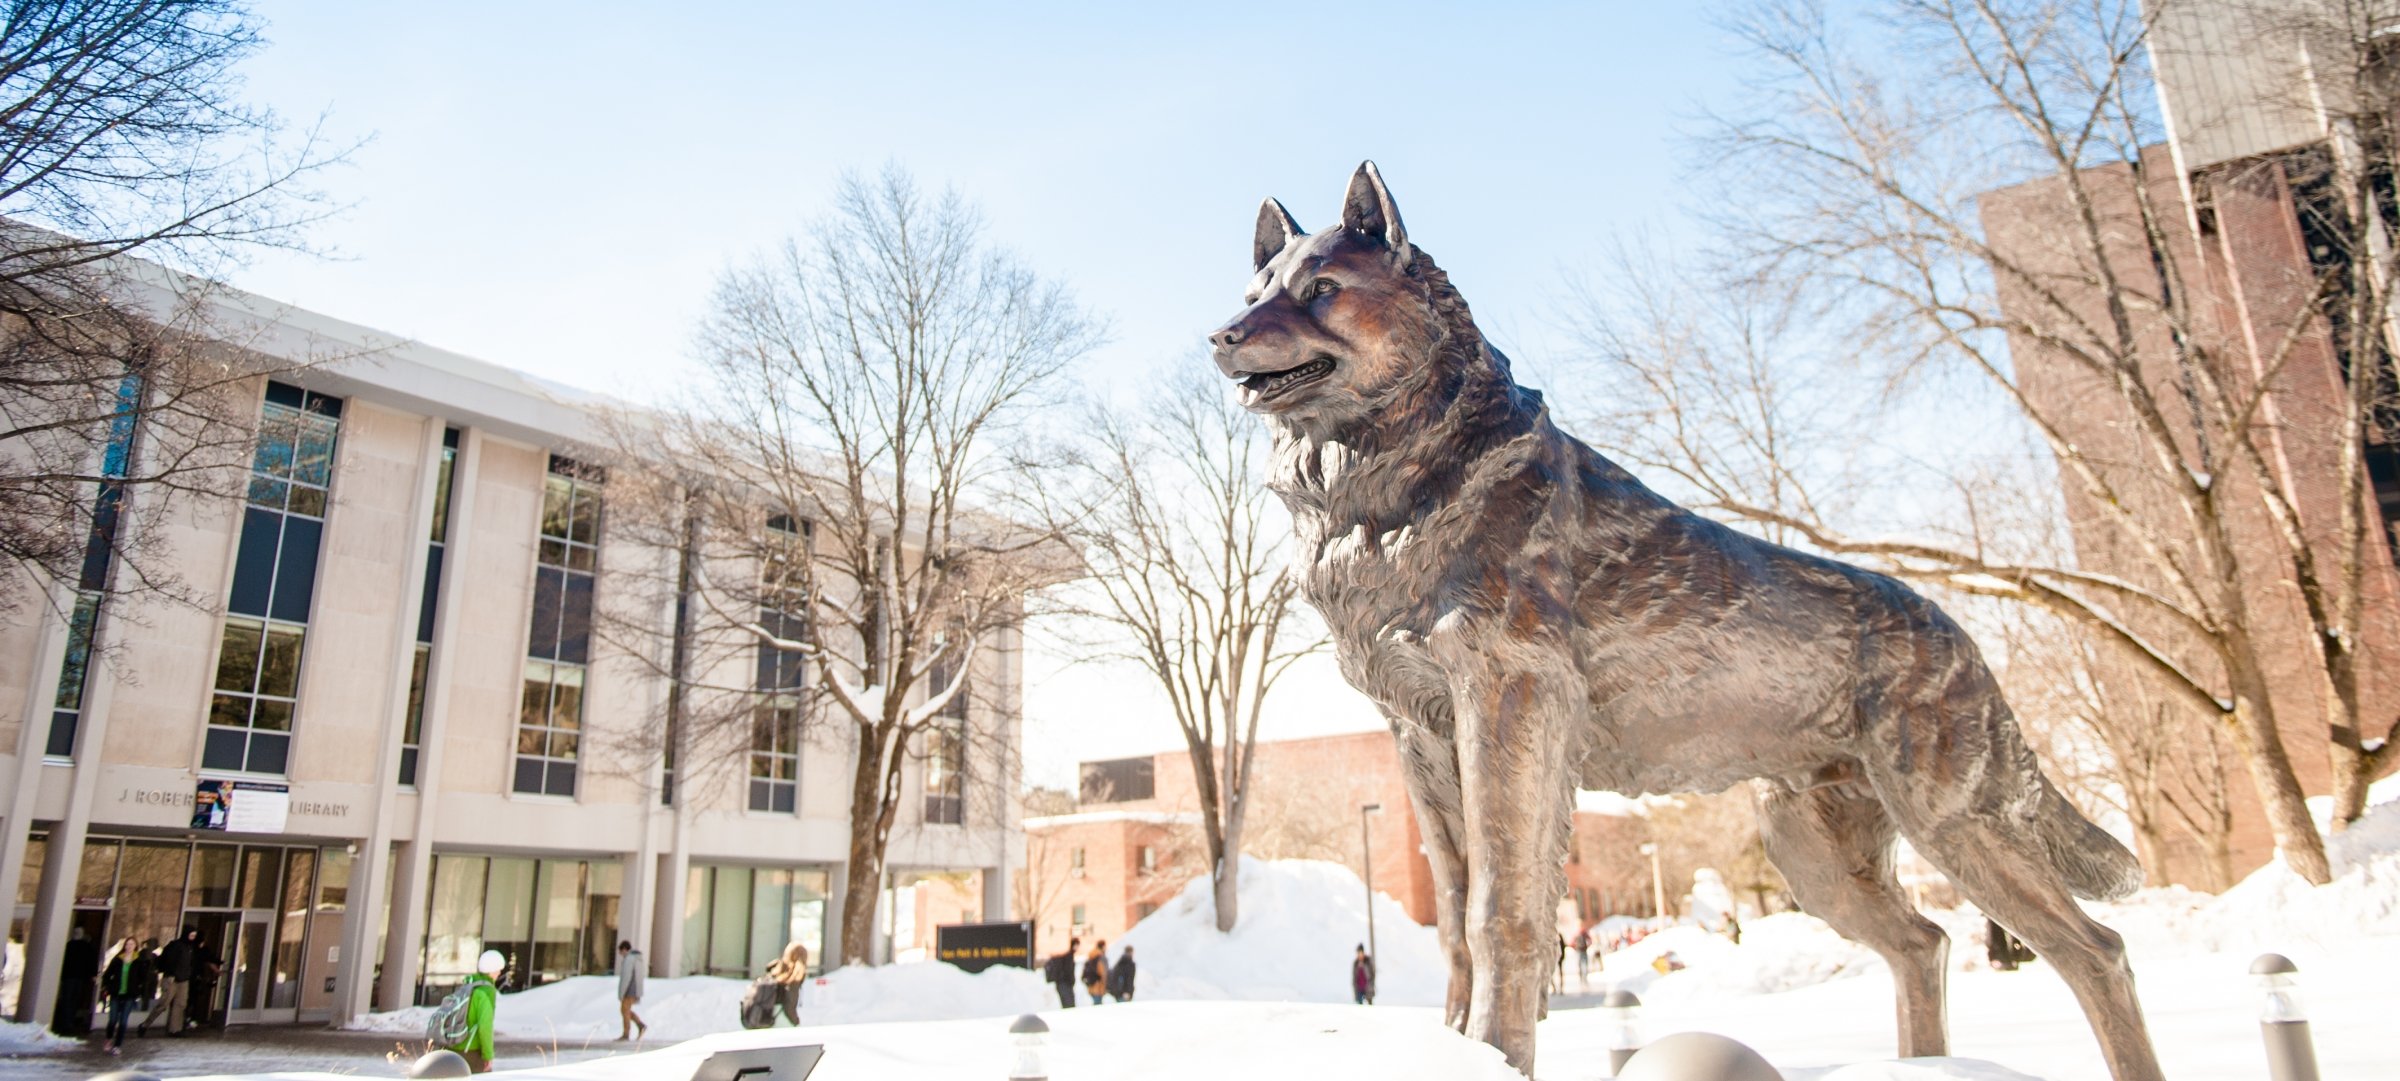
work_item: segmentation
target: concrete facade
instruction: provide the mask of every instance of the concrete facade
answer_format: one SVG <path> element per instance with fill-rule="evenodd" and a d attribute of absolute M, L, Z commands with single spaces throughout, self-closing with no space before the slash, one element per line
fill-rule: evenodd
<path fill-rule="evenodd" d="M 48 754 L 73 596 L 0 631 L 0 892 L 14 903 L 9 981 L 18 1018 L 48 1020 L 70 926 L 102 938 L 166 936 L 197 919 L 226 964 L 216 996 L 232 1022 L 340 1019 L 438 994 L 457 956 L 502 947 L 518 985 L 606 967 L 617 936 L 643 947 L 655 975 L 756 970 L 790 938 L 811 941 L 813 961 L 836 954 L 852 754 L 839 738 L 812 735 L 797 748 L 797 792 L 789 811 L 751 810 L 743 785 L 746 745 L 719 749 L 730 766 L 661 802 L 662 763 L 622 749 L 665 723 L 666 681 L 622 647 L 591 641 L 571 740 L 534 752 L 568 763 L 573 780 L 558 794 L 522 793 L 513 767 L 524 751 L 529 638 L 553 458 L 602 444 L 594 397 L 475 360 L 229 290 L 215 292 L 215 325 L 238 329 L 244 347 L 283 361 L 343 357 L 252 389 L 262 400 L 308 391 L 339 406 L 283 769 L 212 767 L 212 700 L 222 702 L 230 604 L 251 506 L 183 499 L 160 524 L 192 605 L 148 600 L 103 615 L 70 754 Z M 1014 755 L 966 771 L 978 794 L 961 824 L 927 821 L 921 763 L 912 760 L 887 860 L 895 877 L 945 873 L 981 895 L 952 908 L 1000 914 L 1023 844 L 1014 815 Z M 1022 641 L 1011 629 L 978 653 L 971 723 L 990 747 L 1017 745 Z M 278 833 L 235 833 L 193 828 L 195 790 L 211 780 L 287 785 L 290 814 Z M 602 484 L 593 593 L 606 600 L 616 571 L 661 556 L 609 530 Z M 423 679 L 414 674 L 437 496 L 446 473 L 448 517 Z M 879 956 L 910 948 L 919 930 L 887 919 Z"/>

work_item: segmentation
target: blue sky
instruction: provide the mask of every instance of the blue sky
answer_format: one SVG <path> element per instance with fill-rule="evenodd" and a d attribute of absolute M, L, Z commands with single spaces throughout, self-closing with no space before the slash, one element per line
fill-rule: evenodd
<path fill-rule="evenodd" d="M 1732 94 L 1739 57 L 1697 4 L 1341 5 L 589 4 L 341 4 L 274 2 L 260 5 L 271 45 L 245 67 L 250 98 L 302 123 L 324 112 L 333 138 L 373 138 L 324 184 L 353 207 L 315 235 L 337 258 L 261 257 L 233 278 L 256 292 L 569 383 L 630 395 L 678 380 L 690 332 L 718 269 L 795 231 L 820 213 L 839 171 L 900 162 L 930 186 L 953 185 L 984 208 L 992 238 L 1069 285 L 1115 328 L 1088 377 L 1131 394 L 1167 365 L 1193 362 L 1199 336 L 1238 306 L 1257 200 L 1275 194 L 1311 229 L 1326 223 L 1359 160 L 1379 162 L 1416 240 L 1451 272 L 1486 327 L 1534 382 L 1552 368 L 1565 275 L 1592 266 L 1615 236 L 1676 237 L 1691 160 L 1676 136 L 1705 104 Z M 1088 669 L 1036 675 L 1028 762 L 1037 778 L 1057 779 L 1075 758 L 1170 746 L 1169 723 L 1078 705 L 1125 675 Z M 1302 674 L 1273 723 L 1286 734 L 1376 724 L 1325 665 Z"/>

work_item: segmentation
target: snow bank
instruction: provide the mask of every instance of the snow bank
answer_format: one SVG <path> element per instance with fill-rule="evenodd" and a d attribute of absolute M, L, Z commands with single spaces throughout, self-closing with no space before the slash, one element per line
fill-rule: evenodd
<path fill-rule="evenodd" d="M 27 1054 L 49 1054 L 78 1049 L 85 1046 L 83 1041 L 58 1036 L 50 1032 L 44 1024 L 0 1020 L 0 1055 Z"/>
<path fill-rule="evenodd" d="M 2134 958 L 2183 956 L 2198 952 L 2338 950 L 2362 937 L 2400 933 L 2400 801 L 2387 801 L 2373 806 L 2363 818 L 2327 841 L 2334 879 L 2322 887 L 2312 887 L 2277 860 L 2259 869 L 2231 889 L 2215 897 L 2177 887 L 2144 890 L 2124 902 L 2089 906 L 2095 916 L 2124 934 Z"/>
<path fill-rule="evenodd" d="M 1139 1000 L 1190 999 L 1351 1003 L 1350 968 L 1356 946 L 1367 941 L 1365 887 L 1359 877 L 1342 864 L 1311 860 L 1262 861 L 1244 856 L 1238 873 L 1239 920 L 1230 934 L 1216 931 L 1211 882 L 1206 876 L 1190 882 L 1178 897 L 1135 926 L 1116 946 L 1134 946 Z M 1416 924 L 1398 902 L 1379 892 L 1375 898 L 1379 1004 L 1441 1006 L 1447 987 L 1447 963 L 1434 929 Z"/>
<path fill-rule="evenodd" d="M 1820 920 L 1800 913 L 1783 913 L 1744 922 L 1739 946 L 1724 936 L 1694 927 L 1678 927 L 1655 933 L 1626 948 L 1603 956 L 1591 983 L 1594 988 L 1611 987 L 1633 991 L 1647 1002 L 1667 1003 L 1700 998 L 1772 994 L 1884 969 L 1881 958 L 1865 947 L 1842 938 Z M 1658 956 L 1670 950 L 1686 969 L 1661 975 L 1651 966 Z"/>
<path fill-rule="evenodd" d="M 1055 998 L 1035 973 L 1000 966 L 972 975 L 944 962 L 926 962 L 869 968 L 848 966 L 809 983 L 802 997 L 802 1022 L 807 1025 L 946 1020 L 1014 1015 L 1057 1004 Z M 572 1043 L 613 1040 L 620 1028 L 613 976 L 581 976 L 501 996 L 494 1026 L 500 1036 Z M 649 1042 L 674 1041 L 739 1029 L 739 1004 L 749 983 L 725 977 L 652 978 L 636 1011 L 649 1025 Z M 363 1031 L 422 1034 L 434 1008 L 418 1007 L 363 1016 L 353 1027 Z"/>

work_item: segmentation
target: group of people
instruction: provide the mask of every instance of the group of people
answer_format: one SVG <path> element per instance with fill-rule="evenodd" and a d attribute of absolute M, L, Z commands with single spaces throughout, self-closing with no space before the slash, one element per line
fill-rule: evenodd
<path fill-rule="evenodd" d="M 196 927 L 189 927 L 162 947 L 155 939 L 122 938 L 105 956 L 80 927 L 74 928 L 63 952 L 59 996 L 53 1013 L 52 1030 L 65 1037 L 89 1036 L 96 1004 L 106 1006 L 107 1018 L 100 1045 L 107 1054 L 119 1054 L 129 1032 L 146 1037 L 156 1024 L 170 1037 L 183 1037 L 192 1027 L 210 1022 L 215 984 L 222 966 Z"/>
<path fill-rule="evenodd" d="M 1077 937 L 1070 939 L 1067 949 L 1049 958 L 1044 965 L 1045 979 L 1055 986 L 1062 1008 L 1074 1008 L 1076 986 L 1079 982 L 1095 1007 L 1113 997 L 1118 1002 L 1130 1001 L 1134 996 L 1136 967 L 1131 946 L 1124 947 L 1113 964 L 1106 957 L 1106 940 L 1097 940 L 1078 968 L 1076 958 L 1082 941 Z"/>

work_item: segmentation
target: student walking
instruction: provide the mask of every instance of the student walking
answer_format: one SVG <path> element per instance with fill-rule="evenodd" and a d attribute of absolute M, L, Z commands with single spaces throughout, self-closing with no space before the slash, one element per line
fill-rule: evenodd
<path fill-rule="evenodd" d="M 1074 985 L 1076 980 L 1076 952 L 1080 944 L 1080 938 L 1071 938 L 1066 950 L 1049 958 L 1044 967 L 1044 978 L 1054 986 L 1062 1009 L 1071 1009 L 1075 1007 Z"/>
<path fill-rule="evenodd" d="M 1110 970 L 1108 984 L 1109 993 L 1119 1003 L 1133 1000 L 1136 970 L 1132 947 L 1128 945 L 1122 949 L 1119 958 Z"/>
<path fill-rule="evenodd" d="M 1372 1005 L 1375 994 L 1375 966 L 1363 943 L 1357 946 L 1351 973 L 1354 993 L 1354 1004 Z"/>
<path fill-rule="evenodd" d="M 468 1017 L 469 1031 L 464 1041 L 452 1049 L 466 1059 L 471 1069 L 477 1073 L 490 1073 L 495 1050 L 496 1009 L 498 994 L 497 979 L 506 967 L 506 958 L 498 950 L 485 950 L 478 959 L 478 972 L 467 977 L 465 983 L 469 990 Z"/>
<path fill-rule="evenodd" d="M 796 1027 L 801 1024 L 798 1012 L 801 992 L 808 978 L 808 949 L 801 942 L 792 942 L 787 945 L 779 959 L 768 964 L 767 975 L 775 984 L 777 1010 Z"/>
<path fill-rule="evenodd" d="M 181 1037 L 187 1027 L 187 1004 L 197 951 L 198 929 L 186 926 L 182 934 L 159 951 L 157 966 L 160 988 L 150 1010 L 137 1028 L 137 1034 L 146 1035 L 149 1028 L 164 1019 L 163 1026 L 168 1036 Z"/>
<path fill-rule="evenodd" d="M 129 936 L 120 942 L 114 955 L 102 973 L 101 983 L 107 1007 L 107 1020 L 104 1036 L 103 1050 L 110 1055 L 118 1055 L 125 1040 L 128 1019 L 140 997 L 137 969 L 140 957 L 140 948 L 136 940 Z"/>
<path fill-rule="evenodd" d="M 1103 1004 L 1107 996 L 1109 967 L 1105 955 L 1106 940 L 1098 940 L 1085 960 L 1082 972 L 1082 982 L 1094 1006 Z"/>
<path fill-rule="evenodd" d="M 647 1024 L 635 1013 L 635 1006 L 642 999 L 645 987 L 646 967 L 642 953 L 634 948 L 628 939 L 619 943 L 616 963 L 617 993 L 620 1004 L 621 1033 L 617 1040 L 622 1041 L 629 1039 L 637 1029 L 646 1038 Z"/>

